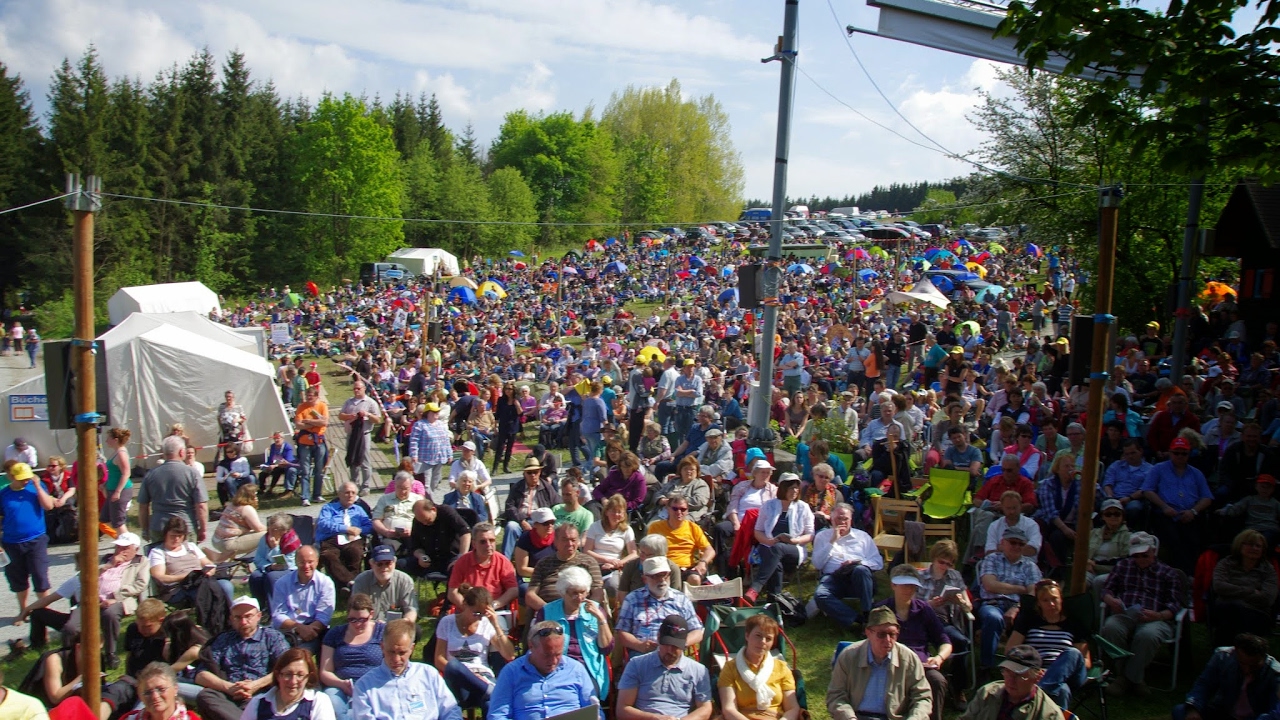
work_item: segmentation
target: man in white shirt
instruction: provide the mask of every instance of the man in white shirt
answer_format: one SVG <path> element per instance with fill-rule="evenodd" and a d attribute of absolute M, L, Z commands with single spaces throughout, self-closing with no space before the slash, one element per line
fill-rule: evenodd
<path fill-rule="evenodd" d="M 1023 548 L 1023 554 L 1034 558 L 1038 555 L 1042 542 L 1041 531 L 1036 521 L 1022 513 L 1022 497 L 1017 491 L 1009 490 L 1001 495 L 1000 508 L 1003 517 L 992 522 L 987 531 L 984 549 L 987 554 L 995 552 L 1002 540 L 1004 531 L 1009 527 L 1018 527 L 1026 533 L 1027 541 Z"/>
<path fill-rule="evenodd" d="M 4 458 L 6 463 L 13 461 L 24 463 L 33 468 L 38 468 L 38 454 L 34 447 L 29 444 L 24 438 L 18 437 L 13 440 L 12 444 L 7 447 L 4 452 Z"/>
<path fill-rule="evenodd" d="M 874 585 L 873 572 L 883 567 L 883 560 L 879 550 L 867 533 L 852 527 L 853 507 L 846 503 L 838 503 L 831 513 L 831 527 L 818 532 L 814 540 L 813 565 L 819 569 L 820 577 L 814 597 L 817 606 L 841 627 L 852 627 L 870 610 L 873 600 Z M 857 598 L 861 606 L 861 613 L 842 602 L 847 597 Z"/>

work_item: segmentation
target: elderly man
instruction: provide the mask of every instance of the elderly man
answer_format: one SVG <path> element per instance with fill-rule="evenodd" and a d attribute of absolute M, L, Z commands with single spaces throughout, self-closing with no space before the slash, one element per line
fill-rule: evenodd
<path fill-rule="evenodd" d="M 782 374 L 783 380 L 783 389 L 789 397 L 801 390 L 806 359 L 803 353 L 799 351 L 797 343 L 790 340 L 784 347 L 783 354 L 779 357 L 778 367 Z"/>
<path fill-rule="evenodd" d="M 1136 532 L 1130 536 L 1129 557 L 1118 561 L 1103 585 L 1102 599 L 1109 613 L 1101 629 L 1101 635 L 1113 644 L 1128 649 L 1133 655 L 1116 663 L 1118 678 L 1107 690 L 1118 697 L 1127 694 L 1146 695 L 1150 691 L 1145 682 L 1145 671 L 1160 647 L 1174 638 L 1174 619 L 1181 608 L 1185 590 L 1183 578 L 1177 570 L 1157 560 L 1159 541 L 1147 532 Z"/>
<path fill-rule="evenodd" d="M 870 458 L 872 450 L 872 444 L 877 441 L 884 440 L 887 436 L 889 426 L 897 426 L 901 433 L 901 437 L 909 437 L 907 429 L 895 419 L 896 407 L 892 402 L 882 402 L 879 407 L 879 417 L 872 419 L 861 433 L 859 439 L 860 445 L 856 452 L 861 461 Z"/>
<path fill-rule="evenodd" d="M 634 657 L 627 663 L 618 687 L 616 714 L 617 720 L 654 720 L 659 717 L 677 720 L 709 720 L 712 712 L 712 700 L 709 675 L 705 666 L 685 655 L 689 633 L 688 623 L 682 615 L 671 615 L 663 620 L 658 632 L 658 645 L 655 652 Z"/>
<path fill-rule="evenodd" d="M 866 639 L 855 643 L 844 649 L 836 659 L 826 697 L 827 708 L 833 720 L 851 720 L 877 718 L 888 720 L 929 720 L 933 705 L 932 695 L 921 660 L 913 650 L 897 641 L 900 633 L 898 618 L 891 608 L 882 606 L 872 610 L 868 617 Z"/>
<path fill-rule="evenodd" d="M 374 475 L 371 459 L 374 447 L 371 435 L 372 430 L 382 422 L 383 412 L 381 406 L 366 394 L 365 382 L 357 379 L 352 386 L 353 397 L 345 402 L 339 412 L 339 418 L 346 426 L 348 433 L 347 460 L 351 478 L 359 483 L 359 494 L 367 494 Z"/>
<path fill-rule="evenodd" d="M 1144 459 L 1142 440 L 1138 438 L 1128 438 L 1123 441 L 1121 458 L 1110 465 L 1106 470 L 1102 487 L 1102 491 L 1105 497 L 1115 499 L 1122 504 L 1129 527 L 1137 527 L 1146 508 L 1145 494 L 1143 490 L 1153 466 Z"/>
<path fill-rule="evenodd" d="M 707 573 L 707 569 L 715 557 L 716 553 L 711 543 L 700 526 L 689 519 L 689 500 L 682 493 L 676 492 L 669 497 L 666 507 L 668 517 L 664 520 L 656 520 L 649 525 L 648 533 L 662 535 L 668 542 L 668 556 L 681 570 L 685 582 L 691 585 L 700 585 Z"/>
<path fill-rule="evenodd" d="M 243 709 L 250 698 L 274 685 L 272 669 L 277 659 L 290 648 L 283 634 L 271 627 L 260 626 L 261 613 L 257 601 L 251 597 L 243 596 L 235 599 L 231 608 L 230 629 L 217 636 L 210 645 L 207 662 L 203 663 L 195 679 L 196 683 L 205 689 L 200 691 L 196 703 L 201 717 L 217 720 L 239 720 Z"/>
<path fill-rule="evenodd" d="M 452 506 L 438 505 L 429 497 L 424 497 L 414 503 L 414 519 L 407 548 L 407 554 L 403 554 L 398 563 L 400 570 L 414 577 L 424 577 L 430 574 L 447 574 L 460 555 L 470 550 L 470 526 Z"/>
<path fill-rule="evenodd" d="M 1151 525 L 1161 542 L 1167 545 L 1168 557 L 1174 559 L 1175 565 L 1189 574 L 1193 573 L 1195 563 L 1202 549 L 1200 538 L 1202 522 L 1199 516 L 1209 508 L 1214 498 L 1203 472 L 1189 464 L 1190 444 L 1185 438 L 1176 438 L 1169 446 L 1168 460 L 1155 464 L 1143 487 L 1144 496 L 1154 509 Z"/>
<path fill-rule="evenodd" d="M 285 441 L 283 433 L 278 431 L 272 434 L 272 442 L 267 451 L 260 477 L 262 484 L 266 486 L 266 478 L 270 477 L 270 485 L 265 487 L 264 493 L 268 494 L 274 490 L 282 477 L 284 478 L 284 493 L 293 492 L 297 482 L 298 464 L 293 446 Z"/>
<path fill-rule="evenodd" d="M 334 581 L 324 574 L 315 572 L 320 561 L 316 551 L 312 546 L 302 546 L 296 554 L 297 569 L 288 572 L 277 581 L 272 593 L 271 620 L 274 627 L 293 641 L 292 644 L 307 647 L 318 655 L 321 643 L 335 610 L 336 596 Z"/>
<path fill-rule="evenodd" d="M 476 486 L 482 488 L 488 486 L 492 481 L 488 468 L 477 456 L 477 445 L 469 440 L 462 444 L 460 458 L 451 462 L 449 480 L 450 485 L 455 485 L 462 473 L 469 470 L 476 474 Z"/>
<path fill-rule="evenodd" d="M 557 495 L 554 485 L 543 477 L 543 465 L 537 458 L 530 456 L 525 462 L 523 469 L 523 480 L 510 485 L 503 515 L 505 526 L 502 549 L 502 554 L 510 558 L 520 536 L 531 529 L 530 516 L 535 509 L 552 507 L 555 503 Z"/>
<path fill-rule="evenodd" d="M 424 413 L 411 429 L 409 440 L 409 456 L 414 459 L 417 471 L 421 476 L 427 492 L 436 500 L 442 500 L 445 490 L 443 477 L 445 468 L 452 462 L 452 437 L 447 425 L 440 417 L 441 407 L 433 402 L 428 402 L 423 407 Z"/>
<path fill-rule="evenodd" d="M 1016 525 L 1004 529 L 998 551 L 985 556 L 978 567 L 982 602 L 976 613 L 981 635 L 980 665 L 984 668 L 994 667 L 997 646 L 1005 629 L 1012 626 L 1019 610 L 1020 596 L 1034 594 L 1034 585 L 1041 580 L 1042 575 L 1034 559 L 1025 555 L 1024 550 L 1028 540 L 1026 532 Z"/>
<path fill-rule="evenodd" d="M 396 554 L 388 545 L 380 545 L 374 548 L 370 562 L 371 568 L 358 575 L 353 582 L 352 594 L 365 594 L 370 596 L 373 602 L 375 622 L 387 622 L 389 613 L 397 613 L 398 617 L 389 618 L 416 621 L 418 614 L 418 599 L 414 580 L 407 574 L 396 569 Z"/>
<path fill-rule="evenodd" d="M 587 571 L 592 579 L 590 598 L 598 602 L 604 603 L 603 582 L 599 564 L 595 559 L 583 552 L 579 552 L 579 535 L 577 527 L 569 522 L 555 526 L 554 537 L 555 552 L 544 557 L 535 565 L 525 596 L 525 603 L 531 611 L 537 611 L 548 603 L 561 598 L 556 586 L 560 570 L 567 566 L 577 566 Z"/>
<path fill-rule="evenodd" d="M 832 526 L 818 532 L 814 540 L 813 563 L 820 575 L 814 598 L 816 605 L 841 628 L 853 628 L 872 606 L 874 587 L 873 573 L 883 567 L 882 555 L 868 534 L 852 526 L 853 506 L 843 502 L 837 504 L 832 511 Z M 842 602 L 845 597 L 858 598 L 861 608 L 861 613 Z"/>
<path fill-rule="evenodd" d="M 1001 460 L 1001 473 L 988 479 L 974 496 L 974 506 L 982 507 L 985 501 L 997 506 L 1004 493 L 1011 490 L 1018 492 L 1023 502 L 1022 513 L 1029 515 L 1033 515 L 1038 505 L 1035 484 L 1022 473 L 1018 455 L 1008 452 Z"/>
<path fill-rule="evenodd" d="M 707 433 L 716 426 L 715 421 L 716 414 L 714 406 L 708 405 L 702 405 L 698 410 L 695 421 L 684 435 L 680 444 L 673 450 L 671 460 L 657 463 L 654 467 L 654 475 L 661 480 L 675 472 L 679 463 L 685 456 L 695 453 L 704 445 Z"/>
<path fill-rule="evenodd" d="M 1016 716 L 1020 720 L 1062 720 L 1063 712 L 1056 704 L 1038 685 L 1045 672 L 1041 658 L 1037 650 L 1029 645 L 1019 645 L 1007 650 L 1000 666 L 1003 681 L 999 683 L 990 683 L 980 688 L 961 716 L 959 720 L 1001 720 Z"/>
<path fill-rule="evenodd" d="M 623 598 L 630 593 L 644 587 L 643 562 L 650 558 L 660 558 L 668 563 L 672 588 L 683 591 L 682 570 L 667 555 L 669 547 L 665 536 L 657 534 L 648 534 L 637 541 L 637 556 L 623 565 L 619 573 L 617 596 Z"/>
<path fill-rule="evenodd" d="M 137 496 L 139 507 L 139 526 L 154 539 L 162 540 L 164 526 L 171 517 L 180 516 L 186 521 L 189 535 L 194 535 L 199 543 L 206 540 L 208 516 L 208 496 L 203 477 L 199 476 L 183 459 L 186 447 L 184 439 L 176 436 L 168 436 L 162 442 L 162 449 L 165 459 L 164 463 L 148 472 L 144 478 Z"/>
<path fill-rule="evenodd" d="M 712 484 L 732 477 L 734 471 L 732 450 L 724 440 L 724 432 L 717 428 L 711 428 L 706 432 L 704 444 L 697 449 L 696 454 L 699 465 L 699 474 L 705 478 L 709 478 Z"/>
<path fill-rule="evenodd" d="M 424 497 L 411 491 L 414 481 L 412 474 L 406 471 L 400 471 L 395 474 L 393 481 L 393 492 L 385 493 L 379 498 L 373 509 L 371 519 L 373 528 L 383 542 L 396 551 L 410 538 L 414 517 L 414 505 Z"/>
<path fill-rule="evenodd" d="M 462 720 L 462 711 L 434 666 L 411 661 L 416 631 L 415 623 L 405 620 L 398 620 L 387 624 L 384 630 L 381 645 L 383 664 L 367 672 L 355 683 L 351 707 L 351 720 Z"/>
<path fill-rule="evenodd" d="M 530 652 L 503 666 L 490 696 L 488 720 L 543 720 L 600 703 L 595 684 L 586 668 L 578 661 L 566 656 L 564 629 L 558 621 L 549 620 L 537 623 L 530 630 Z"/>
<path fill-rule="evenodd" d="M 354 482 L 345 482 L 338 488 L 338 497 L 323 506 L 316 523 L 315 539 L 319 544 L 321 561 L 326 572 L 339 587 L 347 588 L 361 570 L 365 547 L 365 537 L 373 531 L 372 521 L 365 509 L 357 503 L 358 489 Z"/>
<path fill-rule="evenodd" d="M 1185 703 L 1174 707 L 1172 714 L 1173 720 L 1229 720 L 1242 717 L 1256 718 L 1272 711 L 1280 686 L 1280 663 L 1270 655 L 1267 639 L 1251 634 L 1241 634 L 1235 638 L 1234 646 L 1217 648 L 1186 697 Z M 1241 706 L 1247 706 L 1248 712 L 1240 713 Z"/>
<path fill-rule="evenodd" d="M 464 583 L 474 587 L 484 587 L 490 592 L 495 609 L 505 609 L 518 595 L 518 585 L 514 567 L 509 558 L 497 552 L 496 528 L 491 524 L 482 522 L 472 527 L 470 552 L 461 554 L 452 567 L 447 594 L 449 602 L 456 608 L 465 604 L 458 588 Z"/>
<path fill-rule="evenodd" d="M 671 588 L 671 572 L 666 558 L 654 557 L 645 560 L 642 567 L 644 574 L 644 587 L 629 593 L 624 600 L 619 611 L 616 625 L 617 635 L 630 655 L 652 652 L 657 648 L 657 634 L 663 619 L 672 614 L 677 614 L 690 620 L 689 644 L 699 644 L 703 634 L 703 627 L 695 612 L 692 603 L 684 593 Z"/>

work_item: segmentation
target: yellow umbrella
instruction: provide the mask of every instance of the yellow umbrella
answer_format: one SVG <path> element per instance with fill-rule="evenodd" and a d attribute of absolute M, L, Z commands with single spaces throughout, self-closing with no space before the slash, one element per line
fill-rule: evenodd
<path fill-rule="evenodd" d="M 655 361 L 662 362 L 666 361 L 666 355 L 657 346 L 645 346 L 637 355 L 637 359 L 647 364 Z"/>
<path fill-rule="evenodd" d="M 477 290 L 478 288 L 477 284 L 472 280 L 464 276 L 455 276 L 450 281 L 450 287 L 467 287 L 473 290 Z"/>
<path fill-rule="evenodd" d="M 491 281 L 486 281 L 479 286 L 478 290 L 478 294 L 483 294 L 488 292 L 492 292 L 500 299 L 507 297 L 507 292 L 498 284 Z"/>
<path fill-rule="evenodd" d="M 965 265 L 969 270 L 978 274 L 981 278 L 985 278 L 987 274 L 987 270 L 980 264 L 972 262 L 967 262 Z"/>
<path fill-rule="evenodd" d="M 987 250 L 993 254 L 1000 254 L 1006 252 L 1006 248 L 1002 245 L 994 242 L 987 245 Z"/>

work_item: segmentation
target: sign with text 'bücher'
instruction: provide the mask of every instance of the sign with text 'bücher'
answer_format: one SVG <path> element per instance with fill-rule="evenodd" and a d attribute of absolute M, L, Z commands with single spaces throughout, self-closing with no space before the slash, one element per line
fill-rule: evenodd
<path fill-rule="evenodd" d="M 35 422 L 48 423 L 47 395 L 40 394 L 38 395 L 10 395 L 9 400 L 10 422 Z"/>

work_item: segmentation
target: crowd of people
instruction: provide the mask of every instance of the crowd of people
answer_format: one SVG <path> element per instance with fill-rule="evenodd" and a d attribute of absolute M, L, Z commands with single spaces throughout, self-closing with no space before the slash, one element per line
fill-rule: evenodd
<path fill-rule="evenodd" d="M 1280 532 L 1275 480 L 1277 337 L 1248 337 L 1231 301 L 1207 303 L 1193 327 L 1192 363 L 1184 377 L 1164 377 L 1171 341 L 1154 321 L 1117 344 L 1107 387 L 1096 516 L 1081 517 L 1079 500 L 1089 387 L 1072 374 L 1070 331 L 1077 287 L 1088 279 L 1071 257 L 958 241 L 916 257 L 917 248 L 873 254 L 841 249 L 816 267 L 784 263 L 774 378 L 757 377 L 759 311 L 741 307 L 734 291 L 742 245 L 638 241 L 626 236 L 596 252 L 533 262 L 474 259 L 462 276 L 366 288 L 352 284 L 286 307 L 269 294 L 222 319 L 233 324 L 289 322 L 302 349 L 280 359 L 280 391 L 294 412 L 294 434 L 276 434 L 256 469 L 239 452 L 246 418 L 230 392 L 217 412 L 226 447 L 213 468 L 222 507 L 212 530 L 204 474 L 179 431 L 163 441 L 164 463 L 135 474 L 116 430 L 105 461 L 116 551 L 100 572 L 103 625 L 136 616 L 125 637 L 127 678 L 104 688 L 102 718 L 133 712 L 157 720 L 183 715 L 227 720 L 461 717 L 463 708 L 478 708 L 490 718 L 544 718 L 594 705 L 617 718 L 681 717 L 799 718 L 796 670 L 772 651 L 780 632 L 777 612 L 753 615 L 723 669 L 688 657 L 704 638 L 703 614 L 685 589 L 743 578 L 743 603 L 776 608 L 807 561 L 817 578 L 811 604 L 854 643 L 837 655 L 825 701 L 832 718 L 940 718 L 948 705 L 973 718 L 1058 718 L 1087 680 L 1093 627 L 1127 654 L 1108 662 L 1115 697 L 1146 695 L 1148 668 L 1196 602 L 1222 647 L 1204 670 L 1233 678 L 1235 696 L 1203 677 L 1178 713 L 1250 717 L 1272 710 L 1275 672 L 1264 639 L 1276 618 L 1277 576 L 1270 555 Z M 50 626 L 74 649 L 77 623 L 49 608 L 77 587 L 48 588 L 46 515 L 75 485 L 34 475 L 35 457 L 7 462 L 10 485 L 0 493 L 8 578 L 38 645 Z M 879 548 L 870 533 L 880 496 L 907 497 L 935 468 L 958 471 L 973 498 L 958 535 L 920 547 L 923 569 Z M 351 394 L 332 415 L 307 354 L 328 356 L 351 367 Z M 303 505 L 322 504 L 313 527 L 300 534 L 288 512 L 259 518 L 258 499 L 281 483 Z M 52 652 L 37 690 L 49 706 L 73 695 L 75 654 Z M 424 628 L 415 580 L 438 582 L 444 604 L 420 663 L 411 659 Z M 757 383 L 767 382 L 773 441 L 749 446 L 746 415 Z M 887 295 L 931 276 L 948 301 L 897 305 Z M 251 554 L 254 568 L 246 596 L 225 581 L 223 566 Z M 400 465 L 384 487 L 370 461 L 378 442 L 389 442 Z M 1065 582 L 1073 562 L 1089 566 L 1089 603 L 1067 596 Z M 347 426 L 347 454 L 332 459 L 326 431 L 334 421 Z M 351 477 L 324 499 L 325 467 L 344 462 Z M 127 528 L 128 492 L 139 511 L 139 534 Z M 516 469 L 501 503 L 494 478 Z M 1079 532 L 1090 537 L 1088 558 L 1073 554 Z M 160 590 L 140 602 L 139 577 Z"/>

